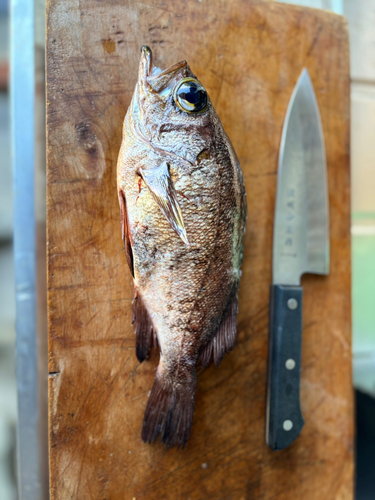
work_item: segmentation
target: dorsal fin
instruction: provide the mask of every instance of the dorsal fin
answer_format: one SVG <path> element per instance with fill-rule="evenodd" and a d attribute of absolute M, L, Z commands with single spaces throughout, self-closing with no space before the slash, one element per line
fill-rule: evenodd
<path fill-rule="evenodd" d="M 170 176 L 168 165 L 165 161 L 163 163 L 156 167 L 149 169 L 140 168 L 140 174 L 145 182 L 153 197 L 162 212 L 165 216 L 172 228 L 187 246 L 189 246 L 189 244 L 180 207 L 177 198 L 177 194 Z"/>
<path fill-rule="evenodd" d="M 130 232 L 129 225 L 125 195 L 121 189 L 118 192 L 120 206 L 121 222 L 121 226 L 122 238 L 124 242 L 125 252 L 128 265 L 131 272 L 134 278 L 134 268 L 132 247 L 131 236 Z"/>

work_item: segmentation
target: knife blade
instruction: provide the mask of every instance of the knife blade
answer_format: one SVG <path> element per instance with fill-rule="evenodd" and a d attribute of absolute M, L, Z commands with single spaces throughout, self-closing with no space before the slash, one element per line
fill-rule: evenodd
<path fill-rule="evenodd" d="M 301 432 L 304 422 L 300 407 L 300 384 L 302 329 L 302 301 L 303 291 L 300 285 L 302 274 L 309 273 L 325 275 L 329 274 L 329 225 L 327 172 L 324 140 L 320 112 L 312 83 L 306 67 L 300 75 L 290 99 L 283 127 L 279 156 L 273 243 L 273 274 L 270 297 L 270 314 L 266 425 L 266 441 L 273 450 L 280 450 L 290 445 Z"/>

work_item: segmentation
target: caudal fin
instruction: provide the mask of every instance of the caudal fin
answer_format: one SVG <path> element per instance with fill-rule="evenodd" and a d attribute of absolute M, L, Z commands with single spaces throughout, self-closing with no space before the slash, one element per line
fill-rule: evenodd
<path fill-rule="evenodd" d="M 151 443 L 155 442 L 160 434 L 162 442 L 169 447 L 175 446 L 184 448 L 189 440 L 193 417 L 196 387 L 196 373 L 189 375 L 183 383 L 173 383 L 166 374 L 159 366 L 147 405 L 144 417 L 142 432 L 142 441 Z"/>

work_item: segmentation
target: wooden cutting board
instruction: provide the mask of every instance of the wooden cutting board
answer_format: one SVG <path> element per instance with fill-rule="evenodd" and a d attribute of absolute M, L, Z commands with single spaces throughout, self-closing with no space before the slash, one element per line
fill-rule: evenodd
<path fill-rule="evenodd" d="M 349 500 L 353 498 L 353 401 L 351 371 L 349 116 L 349 75 L 347 26 L 343 18 L 327 12 L 274 3 L 244 0 L 158 1 L 49 0 L 47 26 L 48 234 L 50 470 L 52 499 L 136 500 L 185 499 Z M 192 435 L 185 451 L 141 443 L 140 435 L 143 414 L 156 369 L 157 358 L 139 364 L 135 355 L 135 338 L 131 323 L 132 281 L 126 263 L 120 231 L 120 219 L 116 188 L 116 163 L 121 140 L 122 122 L 135 87 L 141 44 L 152 46 L 156 64 L 163 68 L 185 58 L 207 90 L 240 159 L 246 182 L 248 214 L 236 349 L 217 367 L 200 372 Z M 304 303 L 301 402 L 306 424 L 296 443 L 281 452 L 272 452 L 264 442 L 269 292 L 277 161 L 283 121 L 291 94 L 303 66 L 309 69 L 320 106 L 327 149 L 331 235 L 331 273 L 328 277 L 304 276 Z"/>

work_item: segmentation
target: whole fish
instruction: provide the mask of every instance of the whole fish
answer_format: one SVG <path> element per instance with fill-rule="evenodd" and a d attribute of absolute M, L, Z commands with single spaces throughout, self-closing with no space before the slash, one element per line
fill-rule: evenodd
<path fill-rule="evenodd" d="M 185 447 L 191 431 L 197 382 L 197 366 L 207 367 L 213 361 L 217 367 L 225 354 L 234 347 L 237 333 L 238 292 L 243 254 L 243 239 L 246 215 L 246 197 L 243 176 L 237 157 L 206 92 L 184 60 L 163 71 L 153 65 L 151 48 L 142 46 L 138 80 L 123 126 L 123 138 L 117 166 L 117 178 L 122 230 L 127 261 L 134 280 L 133 320 L 135 324 L 137 357 L 141 363 L 148 357 L 152 346 L 160 348 L 160 361 L 144 416 L 142 439 L 146 442 L 155 442 L 159 434 L 167 446 Z"/>

